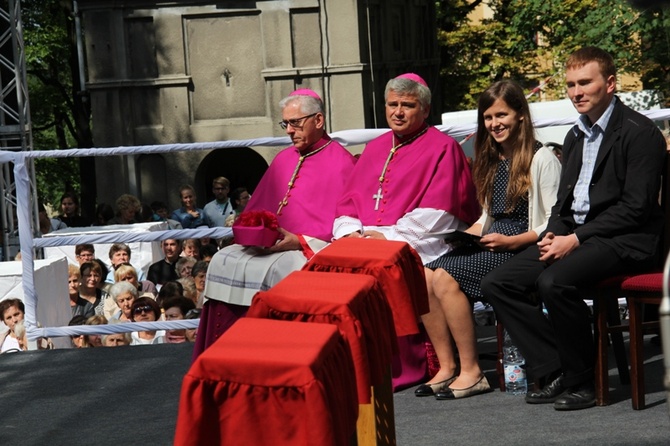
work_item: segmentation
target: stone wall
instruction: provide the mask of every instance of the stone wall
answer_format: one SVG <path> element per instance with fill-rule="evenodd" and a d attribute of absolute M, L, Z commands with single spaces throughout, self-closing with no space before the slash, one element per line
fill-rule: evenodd
<path fill-rule="evenodd" d="M 285 135 L 277 123 L 282 118 L 277 102 L 296 88 L 313 88 L 325 101 L 328 129 L 334 131 L 353 128 L 386 127 L 383 109 L 383 89 L 388 78 L 410 70 L 425 76 L 430 85 L 437 85 L 438 65 L 433 2 L 426 0 L 311 0 L 202 2 L 198 1 L 79 0 L 84 27 L 89 92 L 91 96 L 95 145 L 101 147 L 228 140 Z M 185 182 L 197 188 L 200 207 L 209 200 L 211 178 L 222 175 L 230 179 L 233 187 L 246 186 L 253 189 L 279 148 L 243 148 L 218 151 L 96 159 L 99 202 L 113 203 L 118 195 L 129 191 L 144 201 L 165 200 L 172 209 L 179 206 L 177 187 Z"/>

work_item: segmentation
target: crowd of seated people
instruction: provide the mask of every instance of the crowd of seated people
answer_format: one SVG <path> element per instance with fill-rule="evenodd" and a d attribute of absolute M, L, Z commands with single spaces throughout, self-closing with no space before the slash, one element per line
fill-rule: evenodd
<path fill-rule="evenodd" d="M 133 194 L 122 194 L 115 200 L 114 207 L 107 203 L 98 203 L 92 218 L 82 214 L 79 199 L 75 192 L 67 191 L 61 197 L 57 212 L 50 216 L 47 207 L 40 204 L 40 232 L 44 234 L 66 228 L 95 226 L 118 225 L 153 222 L 167 222 L 169 229 L 195 228 L 200 227 L 231 226 L 235 219 L 245 207 L 251 195 L 245 187 L 236 188 L 229 199 L 230 181 L 223 177 L 216 177 L 214 181 L 213 191 L 215 198 L 204 209 L 197 207 L 195 189 L 189 185 L 179 187 L 181 207 L 171 212 L 163 201 L 142 202 Z M 223 214 L 221 219 L 211 218 L 212 208 Z M 208 239 L 200 241 L 203 246 L 210 243 L 217 247 L 217 242 Z M 224 207 L 220 209 L 222 202 Z"/>
<path fill-rule="evenodd" d="M 69 325 L 98 325 L 123 322 L 184 319 L 188 312 L 192 319 L 196 315 L 193 311 L 204 288 L 203 282 L 209 259 L 217 252 L 219 243 L 208 237 L 203 239 L 169 240 L 162 242 L 164 257 L 149 270 L 149 277 L 156 281 L 144 280 L 144 271 L 131 265 L 131 249 L 126 243 L 113 243 L 109 251 L 109 264 L 96 257 L 95 244 L 77 244 L 74 249 L 76 264 L 68 264 L 68 299 L 72 318 Z M 43 234 L 67 227 L 83 227 L 91 225 L 126 224 L 149 221 L 167 221 L 170 229 L 182 229 L 182 224 L 169 218 L 167 206 L 160 202 L 153 202 L 152 206 L 144 205 L 135 197 L 129 194 L 122 195 L 116 202 L 116 213 L 107 205 L 101 204 L 96 211 L 96 219 L 90 220 L 80 214 L 79 200 L 75 193 L 69 192 L 61 196 L 60 211 L 56 217 L 50 219 L 44 207 L 40 208 L 44 222 Z M 141 331 L 122 334 L 70 336 L 72 347 L 84 348 L 152 343 L 194 341 L 197 329 L 175 331 L 166 338 L 164 331 Z M 10 329 L 2 333 L 0 344 L 5 343 L 6 350 L 21 351 L 28 346 Z M 169 302 L 180 311 L 170 310 L 179 316 L 165 319 L 164 312 L 171 307 L 161 306 L 160 302 Z M 197 282 L 190 272 L 196 263 L 200 264 Z M 7 323 L 13 327 L 19 320 L 8 315 Z M 21 300 L 15 299 L 22 307 L 15 312 L 22 318 L 24 312 Z M 191 188 L 186 188 L 185 195 L 195 194 Z M 20 337 L 25 331 L 19 323 Z M 146 304 L 133 307 L 135 301 Z M 142 311 L 147 306 L 152 306 L 151 311 Z M 6 305 L 15 300 L 5 298 Z M 185 202 L 189 203 L 190 198 L 186 197 Z M 201 261 L 202 255 L 207 261 Z"/>
<path fill-rule="evenodd" d="M 92 245 L 76 245 L 77 260 L 83 262 L 80 268 L 70 264 L 68 282 L 72 315 L 71 325 L 116 323 L 140 321 L 144 322 L 185 319 L 190 310 L 202 305 L 202 295 L 208 263 L 185 254 L 198 254 L 198 239 L 191 239 L 189 244 L 191 249 L 183 250 L 180 241 L 170 240 L 163 243 L 165 259 L 158 262 L 162 275 L 156 275 L 157 268 L 149 277 L 160 277 L 157 285 L 149 280 L 138 280 L 138 270 L 129 263 L 131 256 L 130 248 L 124 243 L 113 244 L 108 254 L 114 268 L 108 275 L 115 281 L 103 290 L 101 285 L 104 272 L 94 256 L 96 251 Z M 175 330 L 137 331 L 132 334 L 72 336 L 72 345 L 78 348 L 183 342 L 195 339 L 195 330 Z"/>
<path fill-rule="evenodd" d="M 220 243 L 209 237 L 201 239 L 171 240 L 162 242 L 164 258 L 153 265 L 148 274 L 154 281 L 144 280 L 144 271 L 131 265 L 131 249 L 126 243 L 113 243 L 109 251 L 109 264 L 96 257 L 95 246 L 91 244 L 78 244 L 75 248 L 76 265 L 68 264 L 68 294 L 72 318 L 69 325 L 95 325 L 142 320 L 166 320 L 163 313 L 167 310 L 160 302 L 180 303 L 174 308 L 181 308 L 178 319 L 183 319 L 202 299 L 205 275 L 209 261 L 219 248 Z M 165 204 L 159 201 L 152 202 L 150 206 L 142 203 L 134 195 L 124 194 L 115 201 L 115 209 L 103 202 L 98 205 L 93 220 L 81 214 L 78 196 L 72 192 L 66 192 L 61 197 L 59 211 L 53 218 L 49 217 L 46 207 L 40 206 L 40 215 L 43 222 L 42 234 L 65 228 L 166 221 L 170 229 L 182 229 L 185 216 L 177 217 L 179 209 L 171 214 Z M 150 344 L 163 342 L 165 333 L 135 332 L 133 337 L 129 334 L 71 336 L 72 346 L 78 348 L 105 346 L 134 345 L 144 343 L 151 337 Z M 189 214 L 191 210 L 201 214 L 201 209 L 195 207 L 195 190 L 188 185 L 180 188 L 183 213 Z M 133 304 L 141 298 L 149 299 L 156 304 L 152 311 L 134 313 Z M 170 339 L 194 340 L 197 329 L 189 330 L 177 330 Z M 202 217 L 193 219 L 186 227 L 197 227 L 207 221 L 203 212 Z M 11 340 L 17 339 L 11 330 L 3 335 L 3 343 L 7 337 Z M 12 344 L 13 349 L 24 350 L 26 346 L 17 346 L 18 341 Z M 195 264 L 200 264 L 195 276 L 190 275 Z"/>
<path fill-rule="evenodd" d="M 205 277 L 209 262 L 196 259 L 185 254 L 198 254 L 199 241 L 191 238 L 190 243 L 183 243 L 191 248 L 183 251 L 181 241 L 169 240 L 163 244 L 165 259 L 157 262 L 165 279 L 156 284 L 149 280 L 138 280 L 138 270 L 130 264 L 131 250 L 126 244 L 120 243 L 113 244 L 109 251 L 109 257 L 114 269 L 108 273 L 104 262 L 95 257 L 95 246 L 88 244 L 77 245 L 75 249 L 76 257 L 81 266 L 68 265 L 68 287 L 72 319 L 69 325 L 97 325 L 111 323 L 165 321 L 192 318 L 200 315 L 190 311 L 202 306 Z M 137 331 L 132 333 L 118 334 L 71 336 L 72 346 L 76 348 L 187 342 L 193 342 L 197 329 L 186 330 L 175 330 Z M 105 283 L 101 278 L 106 275 L 113 278 L 113 283 Z"/>
<path fill-rule="evenodd" d="M 204 288 L 204 277 L 209 262 L 201 260 L 201 250 L 208 260 L 218 251 L 218 244 L 209 237 L 205 239 L 169 240 L 162 243 L 165 258 L 155 264 L 161 266 L 153 271 L 156 283 L 144 279 L 144 271 L 131 265 L 131 249 L 126 243 L 113 243 L 108 253 L 110 266 L 96 256 L 95 244 L 77 244 L 74 251 L 77 264 L 68 264 L 68 297 L 72 318 L 68 325 L 97 325 L 141 321 L 145 322 L 183 319 L 199 317 L 199 312 L 194 312 L 200 295 Z M 197 329 L 181 330 L 137 331 L 133 333 L 70 335 L 72 347 L 79 348 L 182 342 L 193 342 Z M 9 298 L 2 301 L 7 308 L 8 315 L 5 324 L 10 329 L 3 332 L 0 341 L 0 345 L 5 344 L 4 350 L 20 351 L 27 349 L 27 343 L 22 341 L 25 331 L 21 322 L 24 313 L 22 300 Z M 111 218 L 106 207 L 100 207 L 100 218 L 95 221 L 99 224 L 126 224 L 148 220 L 141 216 L 142 205 L 135 197 L 125 194 L 116 201 L 117 213 Z M 58 224 L 58 228 L 65 227 L 65 221 L 73 225 L 86 225 L 87 220 L 79 214 L 79 203 L 75 194 L 67 193 L 61 198 L 61 211 L 58 218 L 49 219 L 50 228 L 43 232 L 52 232 L 52 220 Z M 167 208 L 159 202 L 158 207 L 151 210 L 151 221 L 166 220 L 173 223 L 173 229 L 182 229 L 180 224 L 166 218 Z M 196 272 L 198 286 L 190 271 L 198 263 L 199 268 Z M 18 321 L 19 335 L 13 329 Z M 9 315 L 11 308 L 18 316 Z M 164 316 L 167 310 L 170 317 Z M 17 305 L 8 305 L 15 301 Z"/>

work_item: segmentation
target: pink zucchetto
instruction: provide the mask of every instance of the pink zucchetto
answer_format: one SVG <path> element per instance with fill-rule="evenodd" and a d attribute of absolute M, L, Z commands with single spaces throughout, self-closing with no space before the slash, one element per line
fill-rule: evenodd
<path fill-rule="evenodd" d="M 299 89 L 289 94 L 289 96 L 304 95 L 312 97 L 320 101 L 323 101 L 317 93 L 310 89 Z"/>
<path fill-rule="evenodd" d="M 398 76 L 395 78 L 402 78 L 411 80 L 416 82 L 428 88 L 428 86 L 424 79 L 418 75 L 414 73 L 406 73 Z"/>

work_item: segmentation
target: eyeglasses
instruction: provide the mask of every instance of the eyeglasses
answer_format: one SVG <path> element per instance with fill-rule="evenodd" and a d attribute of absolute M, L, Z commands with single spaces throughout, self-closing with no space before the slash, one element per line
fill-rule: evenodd
<path fill-rule="evenodd" d="M 149 305 L 144 305 L 146 306 L 137 307 L 133 310 L 133 314 L 138 315 L 144 313 L 148 313 L 153 312 L 153 308 Z"/>
<path fill-rule="evenodd" d="M 184 318 L 187 319 L 195 319 L 199 318 L 201 313 L 201 309 L 190 309 L 186 314 Z"/>
<path fill-rule="evenodd" d="M 319 113 L 314 113 L 309 115 L 298 118 L 280 121 L 279 124 L 282 129 L 286 129 L 289 125 L 295 129 L 299 130 L 302 129 L 303 125 L 304 125 L 303 121 L 318 114 Z"/>
<path fill-rule="evenodd" d="M 94 258 L 94 254 L 90 253 L 82 253 L 75 256 L 78 258 Z"/>

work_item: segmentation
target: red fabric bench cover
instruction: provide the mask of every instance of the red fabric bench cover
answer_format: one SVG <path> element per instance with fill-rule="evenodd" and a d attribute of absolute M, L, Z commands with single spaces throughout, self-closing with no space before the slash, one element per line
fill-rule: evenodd
<path fill-rule="evenodd" d="M 390 309 L 382 293 L 379 283 L 371 276 L 356 274 L 340 274 L 300 271 L 292 273 L 270 289 L 257 293 L 248 312 L 246 317 L 254 317 L 333 324 L 337 326 L 350 347 L 356 372 L 359 404 L 370 404 L 371 392 L 370 386 L 382 383 L 384 374 L 390 370 L 393 352 L 397 350 L 397 342 Z"/>
<path fill-rule="evenodd" d="M 175 445 L 309 445 L 348 445 L 355 432 L 358 408 L 354 370 L 348 347 L 335 326 L 323 324 L 307 324 L 266 319 L 242 318 L 200 355 L 183 379 L 175 439 Z"/>

